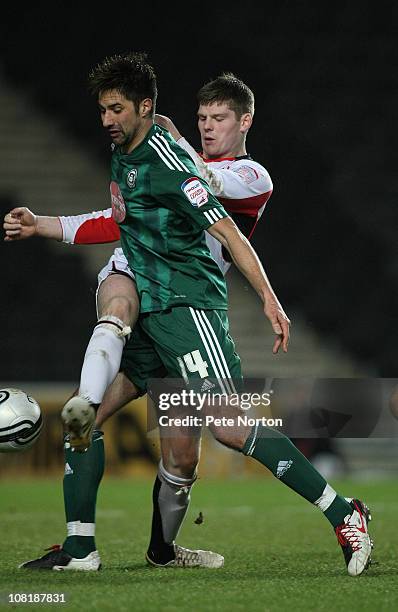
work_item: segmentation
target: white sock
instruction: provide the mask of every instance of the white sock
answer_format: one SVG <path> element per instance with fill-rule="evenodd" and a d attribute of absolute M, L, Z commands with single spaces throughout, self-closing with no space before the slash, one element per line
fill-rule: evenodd
<path fill-rule="evenodd" d="M 82 368 L 80 381 L 79 394 L 85 397 L 91 402 L 95 404 L 100 404 L 107 388 L 113 381 L 119 371 L 123 348 L 125 343 L 125 338 L 117 336 L 113 330 L 99 324 L 94 330 L 86 351 Z"/>

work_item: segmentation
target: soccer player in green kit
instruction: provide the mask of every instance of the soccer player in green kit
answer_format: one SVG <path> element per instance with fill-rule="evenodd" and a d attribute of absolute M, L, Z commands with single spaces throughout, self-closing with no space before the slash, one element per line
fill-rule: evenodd
<path fill-rule="evenodd" d="M 112 158 L 111 194 L 114 219 L 120 224 L 122 248 L 135 275 L 141 307 L 140 318 L 123 356 L 122 369 L 139 389 L 145 390 L 147 381 L 163 365 L 170 378 L 182 378 L 192 386 L 207 379 L 215 383 L 212 391 L 220 391 L 227 396 L 235 392 L 234 381 L 241 379 L 240 361 L 228 332 L 226 289 L 223 277 L 209 254 L 202 234 L 205 229 L 228 250 L 234 263 L 250 282 L 264 303 L 264 310 L 276 335 L 273 351 L 288 350 L 289 321 L 274 293 L 256 254 L 201 178 L 191 160 L 175 143 L 168 133 L 153 125 L 153 116 L 156 99 L 156 80 L 151 68 L 139 53 L 106 58 L 91 74 L 90 82 L 93 93 L 97 95 L 104 128 L 108 130 L 115 146 Z M 260 426 L 233 428 L 214 425 L 212 432 L 221 443 L 254 458 L 295 491 L 320 508 L 335 529 L 344 553 L 350 575 L 360 575 L 368 565 L 371 551 L 366 509 L 358 500 L 348 501 L 337 494 L 288 439 L 278 432 Z M 63 410 L 63 419 L 72 436 L 82 439 L 88 433 L 95 418 L 94 407 L 89 419 L 75 408 L 69 413 Z M 147 559 L 158 565 L 166 565 L 175 558 L 173 547 L 161 541 L 162 535 L 153 531 Z M 225 406 L 231 418 L 236 415 L 233 408 Z"/>

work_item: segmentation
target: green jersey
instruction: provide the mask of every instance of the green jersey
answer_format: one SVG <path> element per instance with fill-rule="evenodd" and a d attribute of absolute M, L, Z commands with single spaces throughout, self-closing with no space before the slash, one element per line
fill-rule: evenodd
<path fill-rule="evenodd" d="M 154 125 L 140 144 L 131 153 L 125 154 L 116 146 L 114 150 L 111 165 L 111 190 L 113 217 L 120 227 L 122 249 L 135 276 L 141 307 L 141 313 L 164 311 L 175 306 L 188 305 L 198 308 L 223 310 L 227 309 L 227 292 L 223 275 L 211 255 L 205 241 L 204 230 L 228 215 L 207 184 L 198 174 L 196 167 L 187 153 L 174 141 L 169 133 Z"/>

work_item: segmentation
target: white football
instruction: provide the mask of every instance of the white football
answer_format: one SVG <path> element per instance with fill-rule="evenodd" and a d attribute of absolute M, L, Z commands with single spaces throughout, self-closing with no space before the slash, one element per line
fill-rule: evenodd
<path fill-rule="evenodd" d="M 22 390 L 10 388 L 0 389 L 0 452 L 17 452 L 25 450 L 31 447 L 37 439 L 40 434 L 43 422 L 40 408 L 36 400 L 29 396 Z"/>

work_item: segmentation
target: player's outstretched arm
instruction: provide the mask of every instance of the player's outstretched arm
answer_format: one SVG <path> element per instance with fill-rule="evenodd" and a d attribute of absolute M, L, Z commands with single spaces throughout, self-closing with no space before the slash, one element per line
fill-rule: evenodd
<path fill-rule="evenodd" d="M 78 215 L 56 217 L 36 215 L 26 207 L 13 208 L 5 217 L 3 225 L 6 241 L 13 241 L 38 236 L 50 238 L 70 244 L 99 244 L 119 241 L 120 237 L 119 227 L 112 217 L 112 208 L 101 211 L 86 213 Z"/>
<path fill-rule="evenodd" d="M 58 217 L 44 216 L 36 215 L 26 207 L 16 207 L 4 216 L 4 220 L 3 227 L 5 231 L 4 241 L 13 241 L 30 238 L 34 236 L 38 236 L 50 238 L 61 241 L 63 237 L 62 227 Z"/>
<path fill-rule="evenodd" d="M 275 340 L 273 347 L 273 353 L 277 353 L 280 347 L 287 353 L 289 340 L 290 321 L 283 309 L 273 289 L 261 263 L 256 253 L 253 248 L 245 237 L 239 230 L 234 222 L 230 217 L 226 217 L 209 227 L 207 231 L 224 245 L 229 252 L 235 265 L 248 280 L 263 301 L 265 314 L 270 321 L 277 338 Z"/>

